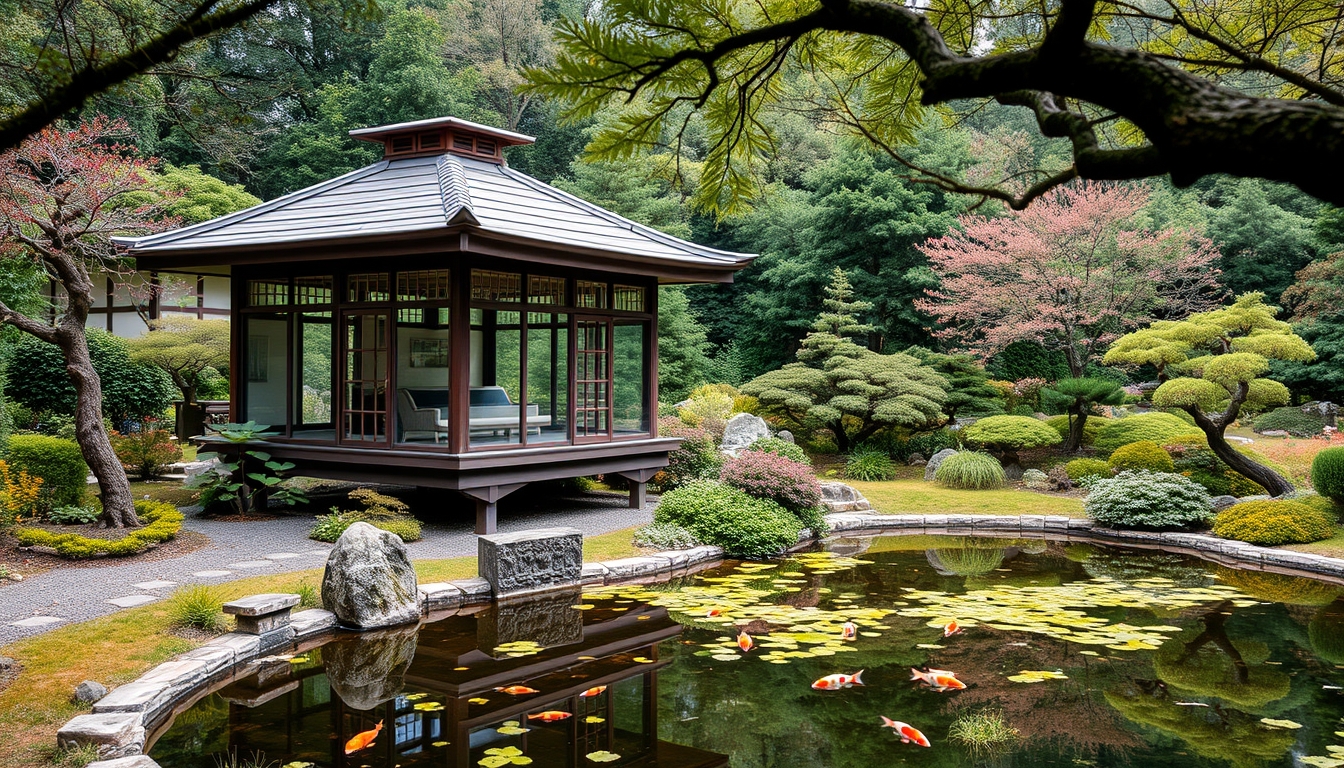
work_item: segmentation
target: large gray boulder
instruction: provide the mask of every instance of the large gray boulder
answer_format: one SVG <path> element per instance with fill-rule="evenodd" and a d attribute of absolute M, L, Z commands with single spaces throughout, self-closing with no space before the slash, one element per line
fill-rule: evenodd
<path fill-rule="evenodd" d="M 324 607 L 336 615 L 342 625 L 363 629 L 392 626 L 418 621 L 420 617 L 417 578 L 400 537 L 363 522 L 355 522 L 337 541 L 329 556 L 323 578 L 321 593 Z"/>
<path fill-rule="evenodd" d="M 924 481 L 933 481 L 937 469 L 945 459 L 957 453 L 955 449 L 947 448 L 939 451 L 930 458 L 925 466 Z"/>
<path fill-rule="evenodd" d="M 372 710 L 381 703 L 390 700 L 404 692 L 405 676 L 414 658 L 418 636 L 418 627 L 401 627 L 343 637 L 323 647 L 322 653 L 327 675 L 333 690 L 348 707 L 365 711 Z"/>
<path fill-rule="evenodd" d="M 759 439 L 772 436 L 769 427 L 763 419 L 755 415 L 747 413 L 740 413 L 733 416 L 727 421 L 723 438 L 720 444 L 720 452 L 733 456 Z"/>
<path fill-rule="evenodd" d="M 863 494 L 851 486 L 837 481 L 821 481 L 820 485 L 821 491 L 821 502 L 828 513 L 836 513 L 866 511 L 870 511 L 873 507 Z"/>

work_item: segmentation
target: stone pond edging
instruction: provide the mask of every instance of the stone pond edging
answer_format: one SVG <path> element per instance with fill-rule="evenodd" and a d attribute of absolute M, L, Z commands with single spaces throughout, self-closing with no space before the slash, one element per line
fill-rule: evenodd
<path fill-rule="evenodd" d="M 94 745 L 101 759 L 87 768 L 158 768 L 157 763 L 143 753 L 149 733 L 176 711 L 195 702 L 204 693 L 207 684 L 238 673 L 281 652 L 300 653 L 318 645 L 339 626 L 335 614 L 321 609 L 307 609 L 289 615 L 282 595 L 257 595 L 233 602 L 229 606 L 280 605 L 285 615 L 257 625 L 255 634 L 239 631 L 227 633 L 155 667 L 133 681 L 119 686 L 93 704 L 91 713 L 78 715 L 62 726 L 57 735 L 58 747 L 67 748 Z M 657 580 L 689 573 L 724 559 L 721 547 L 700 546 L 689 549 L 658 552 L 651 555 L 583 564 L 578 586 L 587 586 Z M 491 586 L 485 579 L 478 577 L 418 585 L 422 617 L 485 604 L 493 600 Z M 255 611 L 230 608 L 230 612 L 251 616 Z"/>
<path fill-rule="evenodd" d="M 830 527 L 829 536 L 872 535 L 887 532 L 903 534 L 1012 536 L 1022 538 L 1047 537 L 1161 550 L 1193 555 L 1202 559 L 1247 570 L 1259 570 L 1301 576 L 1344 585 L 1344 559 L 1261 546 L 1200 533 L 1124 530 L 1101 527 L 1090 519 L 1039 515 L 1002 516 L 990 515 L 895 515 L 859 512 L 830 514 L 825 518 Z"/>

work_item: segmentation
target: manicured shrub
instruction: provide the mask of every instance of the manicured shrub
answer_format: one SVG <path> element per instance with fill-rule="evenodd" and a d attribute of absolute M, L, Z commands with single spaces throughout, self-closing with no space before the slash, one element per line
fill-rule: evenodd
<path fill-rule="evenodd" d="M 863 481 L 882 481 L 895 479 L 896 473 L 895 464 L 885 452 L 870 448 L 861 448 L 851 453 L 846 463 L 845 470 L 845 478 Z"/>
<path fill-rule="evenodd" d="M 1334 517 L 1305 504 L 1292 500 L 1244 501 L 1218 513 L 1213 526 L 1214 533 L 1220 537 L 1269 546 L 1285 544 L 1308 543 L 1333 537 L 1335 530 Z"/>
<path fill-rule="evenodd" d="M 1129 470 L 1147 470 L 1155 472 L 1173 472 L 1175 467 L 1172 457 L 1159 445 L 1150 441 L 1141 441 L 1122 446 L 1113 452 L 1107 463 L 1114 472 Z"/>
<path fill-rule="evenodd" d="M 1263 433 L 1269 431 L 1283 431 L 1298 437 L 1308 437 L 1320 434 L 1326 424 L 1321 416 L 1303 412 L 1299 407 L 1288 406 L 1274 409 L 1257 417 L 1253 423 L 1254 432 Z"/>
<path fill-rule="evenodd" d="M 1101 416 L 1090 415 L 1084 424 L 1082 445 L 1091 446 L 1102 429 L 1114 420 Z M 1046 424 L 1055 429 L 1059 434 L 1061 440 L 1066 439 L 1070 428 L 1069 415 L 1054 416 L 1045 420 Z"/>
<path fill-rule="evenodd" d="M 722 467 L 719 479 L 726 484 L 744 491 L 758 498 L 769 499 L 794 512 L 819 506 L 821 498 L 820 485 L 808 465 L 775 454 L 749 451 L 743 451 L 738 457 L 730 459 Z"/>
<path fill-rule="evenodd" d="M 125 434 L 114 433 L 111 437 L 112 446 L 123 466 L 128 472 L 133 473 L 144 479 L 152 479 L 164 473 L 168 466 L 182 458 L 182 450 L 167 430 L 146 428 L 139 431 Z"/>
<path fill-rule="evenodd" d="M 1329 497 L 1337 503 L 1344 504 L 1344 447 L 1325 448 L 1319 452 L 1312 461 L 1310 476 L 1313 488 L 1321 495 Z"/>
<path fill-rule="evenodd" d="M 314 526 L 310 531 L 309 537 L 319 541 L 334 542 L 355 522 L 363 521 L 396 535 L 406 542 L 418 541 L 422 535 L 422 524 L 410 515 L 409 506 L 399 499 L 378 492 L 374 489 L 365 487 L 349 491 L 348 498 L 360 505 L 360 509 L 345 511 L 333 506 L 331 514 L 318 516 Z"/>
<path fill-rule="evenodd" d="M 1057 445 L 1061 440 L 1059 433 L 1045 422 L 1030 416 L 1002 415 L 983 418 L 966 427 L 962 431 L 963 438 L 969 443 L 1007 453 L 1013 453 L 1022 449 Z"/>
<path fill-rule="evenodd" d="M 174 625 L 211 632 L 219 632 L 225 628 L 225 617 L 222 611 L 224 600 L 224 590 L 214 586 L 197 584 L 180 587 L 165 601 L 169 617 Z"/>
<path fill-rule="evenodd" d="M 751 452 L 769 453 L 781 456 L 806 465 L 811 465 L 811 461 L 804 449 L 794 443 L 774 437 L 758 438 L 744 450 Z"/>
<path fill-rule="evenodd" d="M 1021 479 L 1024 486 L 1030 489 L 1037 490 L 1049 490 L 1051 486 L 1050 479 L 1046 472 L 1034 468 L 1025 470 Z"/>
<path fill-rule="evenodd" d="M 1206 523 L 1213 515 L 1208 492 L 1194 481 L 1180 475 L 1145 471 L 1125 471 L 1113 478 L 1097 480 L 1091 484 L 1084 511 L 1094 520 L 1116 528 L 1143 528 L 1147 529 L 1188 528 Z"/>
<path fill-rule="evenodd" d="M 1006 481 L 1004 469 L 998 460 L 987 454 L 971 451 L 962 451 L 944 459 L 935 472 L 935 481 L 944 486 L 952 488 L 978 490 L 1002 487 Z"/>
<path fill-rule="evenodd" d="M 41 504 L 44 509 L 67 505 L 79 505 L 86 491 L 88 471 L 78 444 L 73 441 L 40 435 L 15 435 L 10 438 L 7 458 L 12 470 L 26 471 L 30 476 L 43 478 Z"/>
<path fill-rule="evenodd" d="M 422 536 L 422 524 L 416 519 L 410 516 L 397 518 L 381 520 L 370 520 L 369 523 L 382 530 L 392 533 L 400 538 L 405 542 L 411 542 L 420 540 Z"/>
<path fill-rule="evenodd" d="M 100 378 L 103 397 L 103 415 L 119 425 L 123 420 L 157 416 L 163 413 L 179 393 L 166 372 L 152 365 L 132 362 L 126 340 L 99 329 L 88 329 L 87 338 L 92 365 Z M 61 351 L 57 346 L 25 334 L 18 342 L 8 360 L 6 394 L 41 414 L 73 414 L 76 400 L 74 387 L 70 380 Z"/>
<path fill-rule="evenodd" d="M 663 495 L 654 515 L 654 522 L 678 525 L 688 530 L 700 541 L 721 547 L 731 555 L 743 557 L 767 556 L 777 554 L 794 545 L 803 526 L 797 517 L 772 501 L 755 498 L 740 490 L 716 481 L 700 481 L 688 484 Z"/>
<path fill-rule="evenodd" d="M 1339 519 L 1344 508 L 1329 497 L 1326 496 L 1307 494 L 1296 496 L 1293 500 L 1306 505 L 1324 514 L 1328 515 L 1333 519 Z"/>
<path fill-rule="evenodd" d="M 1099 459 L 1085 458 L 1070 460 L 1065 466 L 1065 470 L 1070 480 L 1078 482 L 1086 478 L 1107 478 L 1112 477 L 1114 473 L 1107 461 Z"/>
<path fill-rule="evenodd" d="M 722 461 L 716 442 L 710 433 L 703 429 L 686 426 L 676 419 L 660 420 L 659 435 L 683 438 L 680 446 L 669 454 L 669 464 L 654 477 L 653 484 L 665 492 L 695 481 L 717 478 Z"/>
<path fill-rule="evenodd" d="M 653 523 L 637 529 L 634 533 L 633 542 L 636 546 L 661 550 L 675 550 L 691 548 L 700 544 L 695 535 L 685 528 L 679 525 L 668 523 Z"/>
<path fill-rule="evenodd" d="M 1094 442 L 1094 446 L 1100 453 L 1107 455 L 1124 445 L 1144 440 L 1150 441 L 1161 445 L 1175 437 L 1188 434 L 1193 431 L 1191 425 L 1174 414 L 1162 412 L 1150 412 L 1113 420 L 1101 429 Z"/>
<path fill-rule="evenodd" d="M 150 545 L 173 539 L 181 527 L 184 516 L 169 503 L 147 500 L 139 500 L 134 503 L 137 515 L 144 525 L 139 529 L 133 529 L 120 539 L 107 539 L 83 537 L 76 534 L 60 534 L 37 528 L 20 528 L 15 530 L 20 546 L 45 546 L 54 548 L 59 556 L 74 559 L 84 559 L 102 556 L 127 556 L 141 553 Z"/>
<path fill-rule="evenodd" d="M 309 538 L 320 541 L 331 543 L 337 541 L 340 537 L 356 520 L 347 518 L 345 514 L 335 509 L 331 514 L 317 515 L 315 525 L 310 529 Z"/>

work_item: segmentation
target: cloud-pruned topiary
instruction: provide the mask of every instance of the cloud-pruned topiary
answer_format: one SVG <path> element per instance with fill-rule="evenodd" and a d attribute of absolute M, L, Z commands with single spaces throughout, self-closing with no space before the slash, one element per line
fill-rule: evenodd
<path fill-rule="evenodd" d="M 796 543 L 803 526 L 796 516 L 775 502 L 753 497 L 745 492 L 717 481 L 696 481 L 683 486 L 663 495 L 654 515 L 654 522 L 678 525 L 688 530 L 700 541 L 723 548 L 729 554 L 741 557 L 759 557 L 779 554 Z"/>
<path fill-rule="evenodd" d="M 1115 420 L 1102 416 L 1090 415 L 1083 425 L 1082 446 L 1092 446 L 1103 428 Z M 1049 417 L 1045 423 L 1059 432 L 1061 440 L 1067 439 L 1070 428 L 1070 418 L 1068 414 Z"/>
<path fill-rule="evenodd" d="M 1115 472 L 1130 470 L 1147 470 L 1155 472 L 1174 472 L 1175 466 L 1170 454 L 1155 442 L 1145 440 L 1122 446 L 1114 451 L 1108 460 L 1109 467 Z"/>
<path fill-rule="evenodd" d="M 1213 526 L 1214 533 L 1221 537 L 1256 544 L 1272 546 L 1315 542 L 1332 537 L 1336 530 L 1333 516 L 1306 504 L 1291 500 L 1262 501 L 1238 503 L 1218 513 Z"/>
<path fill-rule="evenodd" d="M 1069 461 L 1065 466 L 1066 473 L 1070 480 L 1076 482 L 1089 478 L 1107 478 L 1112 477 L 1114 473 L 1107 461 L 1099 459 L 1082 458 Z"/>
<path fill-rule="evenodd" d="M 951 488 L 977 490 L 999 488 L 1006 482 L 1005 472 L 1000 462 L 987 454 L 971 451 L 963 451 L 944 459 L 935 472 L 935 481 L 944 486 Z"/>
<path fill-rule="evenodd" d="M 1173 414 L 1161 412 L 1149 412 L 1114 420 L 1103 427 L 1094 441 L 1094 446 L 1102 455 L 1107 455 L 1124 445 L 1144 440 L 1150 441 L 1160 445 L 1169 440 L 1194 431 L 1190 423 Z"/>
<path fill-rule="evenodd" d="M 962 434 L 966 442 L 1002 454 L 1004 464 L 1016 463 L 1018 450 L 1056 445 L 1061 441 L 1059 433 L 1045 422 L 1029 416 L 1001 415 L 981 419 L 963 429 Z"/>
<path fill-rule="evenodd" d="M 1311 479 L 1313 488 L 1321 495 L 1329 497 L 1337 503 L 1344 504 L 1344 447 L 1325 448 L 1319 452 L 1313 460 L 1311 468 Z"/>
<path fill-rule="evenodd" d="M 1085 512 L 1096 521 L 1117 528 L 1159 529 L 1188 528 L 1204 525 L 1214 515 L 1209 494 L 1201 485 L 1181 475 L 1143 471 L 1125 471 L 1113 478 L 1096 480 L 1091 486 L 1085 505 Z"/>

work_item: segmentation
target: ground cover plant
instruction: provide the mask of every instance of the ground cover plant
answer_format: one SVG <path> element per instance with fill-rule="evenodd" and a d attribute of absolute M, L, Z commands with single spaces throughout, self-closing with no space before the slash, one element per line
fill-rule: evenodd
<path fill-rule="evenodd" d="M 60 556 L 72 559 L 85 559 L 103 556 L 123 557 L 141 553 L 152 545 L 174 538 L 180 529 L 185 516 L 170 504 L 151 500 L 138 500 L 134 502 L 137 515 L 143 523 L 142 527 L 131 529 L 121 538 L 111 539 L 88 537 L 73 533 L 56 533 L 42 528 L 20 527 L 15 530 L 15 536 L 21 546 L 42 546 L 52 548 Z"/>
<path fill-rule="evenodd" d="M 1099 479 L 1091 484 L 1085 506 L 1088 516 L 1103 524 L 1119 528 L 1159 529 L 1181 529 L 1201 526 L 1214 516 L 1210 497 L 1205 489 L 1193 481 L 1180 475 L 1145 471 L 1124 471 L 1112 478 Z"/>
<path fill-rule="evenodd" d="M 1261 545 L 1306 544 L 1331 538 L 1336 532 L 1336 517 L 1313 506 L 1295 500 L 1243 501 L 1219 512 L 1213 524 L 1213 532 L 1219 536 Z"/>

